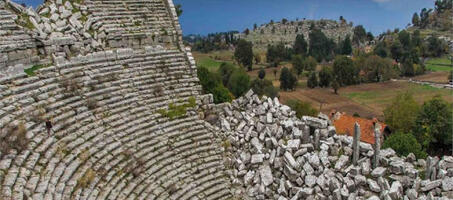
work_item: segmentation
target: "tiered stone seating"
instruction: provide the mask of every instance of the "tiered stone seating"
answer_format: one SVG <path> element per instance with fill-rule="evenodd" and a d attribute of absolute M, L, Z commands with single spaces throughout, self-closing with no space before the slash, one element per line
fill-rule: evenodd
<path fill-rule="evenodd" d="M 111 38 L 119 36 L 123 37 L 133 35 L 144 35 L 144 34 L 157 36 L 162 35 L 175 35 L 176 31 L 173 25 L 173 20 L 165 4 L 164 0 L 90 0 L 86 0 L 88 10 L 93 18 L 96 18 L 98 23 L 102 23 L 102 29 L 105 29 L 107 36 Z"/>
<path fill-rule="evenodd" d="M 7 65 L 22 63 L 29 63 L 33 55 L 36 56 L 37 54 L 36 44 L 33 38 L 29 34 L 25 33 L 24 29 L 18 25 L 13 21 L 19 17 L 11 11 L 8 6 L 4 1 L 0 1 L 0 71 Z"/>
<path fill-rule="evenodd" d="M 0 79 L 0 130 L 24 122 L 30 142 L 23 151 L 11 151 L 6 155 L 1 155 L 0 168 L 1 197 L 17 199 L 29 198 L 36 199 L 226 199 L 230 197 L 228 180 L 224 173 L 222 153 L 210 126 L 198 118 L 196 112 L 190 111 L 185 116 L 171 120 L 158 113 L 158 109 L 165 108 L 172 102 L 186 102 L 188 98 L 198 96 L 200 92 L 198 81 L 184 52 L 159 48 L 146 48 L 146 50 L 120 49 L 112 51 L 105 51 L 77 57 L 68 62 L 57 62 L 56 66 L 40 69 L 35 77 L 22 74 Z M 38 111 L 53 122 L 52 132 L 48 136 L 43 119 L 37 117 Z"/>

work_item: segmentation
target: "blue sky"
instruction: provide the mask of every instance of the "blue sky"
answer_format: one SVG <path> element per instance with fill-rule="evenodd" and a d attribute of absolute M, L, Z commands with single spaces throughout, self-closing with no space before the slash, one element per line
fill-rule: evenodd
<path fill-rule="evenodd" d="M 213 32 L 220 32 L 232 30 L 242 31 L 246 28 L 252 28 L 254 23 L 260 24 L 269 22 L 270 20 L 279 21 L 284 18 L 293 20 L 297 18 L 318 19 L 337 19 L 343 15 L 347 21 L 352 21 L 356 25 L 361 24 L 369 31 L 378 34 L 388 29 L 403 28 L 410 22 L 414 12 L 419 12 L 423 7 L 432 8 L 434 4 L 432 0 L 174 0 L 175 4 L 181 4 L 184 11 L 180 19 L 184 34 L 205 34 Z M 41 3 L 43 0 L 14 0 L 20 2 L 35 6 Z"/>

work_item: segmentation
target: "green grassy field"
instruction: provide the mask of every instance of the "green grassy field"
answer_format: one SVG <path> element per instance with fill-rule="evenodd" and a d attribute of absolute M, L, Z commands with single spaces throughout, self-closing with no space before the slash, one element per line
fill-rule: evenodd
<path fill-rule="evenodd" d="M 359 103 L 363 105 L 371 106 L 380 110 L 384 109 L 387 105 L 391 104 L 393 100 L 399 93 L 408 92 L 412 94 L 415 100 L 421 104 L 426 101 L 437 95 L 439 95 L 448 102 L 453 103 L 453 90 L 441 89 L 430 86 L 404 82 L 393 82 L 388 84 L 374 84 L 377 85 L 381 85 L 381 87 L 371 88 L 366 88 L 366 86 L 357 86 L 355 89 L 353 85 L 352 88 L 342 91 L 341 95 Z"/>
<path fill-rule="evenodd" d="M 431 59 L 426 62 L 426 66 L 427 70 L 436 72 L 437 71 L 448 71 L 453 70 L 453 69 L 451 66 L 451 60 L 446 57 L 441 57 L 443 58 L 435 58 Z"/>
<path fill-rule="evenodd" d="M 224 62 L 233 63 L 230 61 L 226 61 L 214 59 L 215 57 L 217 57 L 212 54 L 205 54 L 196 52 L 196 54 L 194 51 L 194 57 L 198 66 L 203 67 L 205 67 L 211 71 L 217 71 L 221 64 Z"/>

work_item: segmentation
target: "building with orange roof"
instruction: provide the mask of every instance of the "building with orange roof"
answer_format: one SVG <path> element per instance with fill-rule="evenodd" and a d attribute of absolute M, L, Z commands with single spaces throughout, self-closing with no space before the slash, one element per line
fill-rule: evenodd
<path fill-rule="evenodd" d="M 374 129 L 376 122 L 381 126 L 381 143 L 383 142 L 383 138 L 389 134 L 390 132 L 386 124 L 378 121 L 377 119 L 367 119 L 358 117 L 350 116 L 344 113 L 337 112 L 331 115 L 331 119 L 336 129 L 337 134 L 342 135 L 346 135 L 353 136 L 354 132 L 354 126 L 356 122 L 360 125 L 361 135 L 361 141 L 371 144 L 375 144 Z"/>

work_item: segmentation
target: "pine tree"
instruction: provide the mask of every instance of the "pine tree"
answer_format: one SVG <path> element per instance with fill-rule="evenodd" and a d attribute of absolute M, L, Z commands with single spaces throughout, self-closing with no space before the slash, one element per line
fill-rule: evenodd
<path fill-rule="evenodd" d="M 294 52 L 303 56 L 306 56 L 307 54 L 308 43 L 307 42 L 305 39 L 303 34 L 298 34 L 296 37 L 296 39 L 294 45 Z"/>
<path fill-rule="evenodd" d="M 349 35 L 344 39 L 343 43 L 342 41 L 341 50 L 341 54 L 344 55 L 350 55 L 352 52 L 352 46 L 351 41 Z"/>
<path fill-rule="evenodd" d="M 418 13 L 414 13 L 412 18 L 412 22 L 413 26 L 419 26 L 420 20 Z"/>
<path fill-rule="evenodd" d="M 280 79 L 280 88 L 286 91 L 287 90 L 292 90 L 296 87 L 297 83 L 297 78 L 292 74 L 288 68 L 284 67 L 281 72 Z"/>
<path fill-rule="evenodd" d="M 242 39 L 242 40 L 239 41 L 235 51 L 234 54 L 235 59 L 243 66 L 246 67 L 250 71 L 252 68 L 253 60 L 254 54 L 253 56 L 253 51 L 252 49 L 253 45 L 252 43 Z"/>
<path fill-rule="evenodd" d="M 318 86 L 318 78 L 316 72 L 312 72 L 307 82 L 307 86 L 310 88 L 314 88 Z"/>

